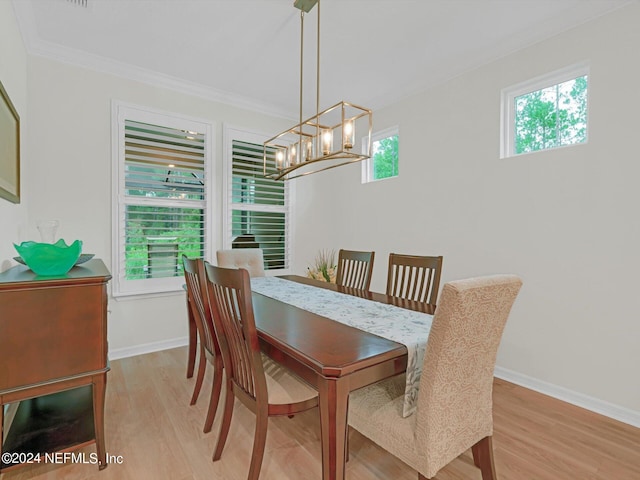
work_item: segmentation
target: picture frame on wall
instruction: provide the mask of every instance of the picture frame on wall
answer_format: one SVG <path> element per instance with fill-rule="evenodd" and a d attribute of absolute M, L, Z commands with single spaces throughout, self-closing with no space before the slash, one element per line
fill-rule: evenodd
<path fill-rule="evenodd" d="M 20 203 L 20 122 L 18 114 L 1 82 L 0 83 L 0 198 L 3 198 L 13 203 Z"/>

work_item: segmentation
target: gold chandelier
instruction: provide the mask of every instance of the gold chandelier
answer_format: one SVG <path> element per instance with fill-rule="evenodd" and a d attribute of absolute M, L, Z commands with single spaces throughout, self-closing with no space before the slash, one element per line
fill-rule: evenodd
<path fill-rule="evenodd" d="M 287 180 L 371 158 L 372 111 L 346 101 L 342 101 L 322 111 L 319 110 L 320 96 L 320 0 L 294 0 L 294 7 L 300 9 L 300 94 L 299 123 L 264 142 L 263 157 L 265 177 L 281 180 Z M 303 68 L 304 16 L 317 4 L 318 6 L 317 18 L 316 87 L 316 114 L 303 121 Z M 356 132 L 367 132 L 358 146 Z"/>

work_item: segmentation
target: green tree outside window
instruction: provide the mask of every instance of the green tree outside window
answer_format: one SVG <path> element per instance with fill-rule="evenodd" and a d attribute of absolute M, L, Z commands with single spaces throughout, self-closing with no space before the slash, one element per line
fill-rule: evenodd
<path fill-rule="evenodd" d="M 376 180 L 398 176 L 398 135 L 394 135 L 382 139 L 378 141 L 374 141 L 372 146 L 373 154 L 371 159 L 372 165 L 372 179 Z"/>
<path fill-rule="evenodd" d="M 520 96 L 515 98 L 515 153 L 519 154 L 585 142 L 587 137 L 587 101 L 588 77 L 585 75 L 580 77 Z"/>

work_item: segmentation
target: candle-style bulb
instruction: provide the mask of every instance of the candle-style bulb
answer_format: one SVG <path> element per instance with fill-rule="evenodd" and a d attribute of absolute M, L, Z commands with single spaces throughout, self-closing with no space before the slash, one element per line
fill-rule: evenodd
<path fill-rule="evenodd" d="M 354 133 L 355 133 L 354 129 L 353 120 L 346 120 L 343 126 L 343 145 L 344 149 L 349 149 L 353 148 L 354 140 Z"/>
<path fill-rule="evenodd" d="M 322 151 L 323 155 L 328 155 L 331 153 L 333 146 L 333 131 L 330 129 L 324 129 L 321 134 L 322 139 L 321 141 L 322 147 Z"/>
<path fill-rule="evenodd" d="M 284 149 L 277 149 L 275 157 L 275 163 L 276 169 L 281 170 L 283 169 L 285 154 Z"/>
<path fill-rule="evenodd" d="M 313 157 L 313 144 L 312 140 L 309 138 L 305 140 L 304 141 L 304 161 L 310 161 Z"/>

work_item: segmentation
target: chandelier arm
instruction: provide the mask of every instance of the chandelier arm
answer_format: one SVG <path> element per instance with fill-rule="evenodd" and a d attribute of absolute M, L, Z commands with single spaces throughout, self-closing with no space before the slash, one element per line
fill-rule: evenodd
<path fill-rule="evenodd" d="M 302 9 L 300 13 L 301 17 L 301 29 L 300 52 L 300 84 L 299 119 L 299 123 L 302 124 L 303 114 L 303 59 L 304 47 L 303 49 L 304 41 L 304 12 Z M 299 143 L 299 148 L 302 149 L 302 128 L 300 128 Z M 300 155 L 302 155 L 302 151 L 300 151 Z"/>
<path fill-rule="evenodd" d="M 318 0 L 317 7 L 318 8 L 317 15 L 317 43 L 316 74 L 317 78 L 316 79 L 316 117 L 320 116 L 319 115 L 320 109 L 320 4 L 320 0 Z M 316 131 L 316 135 L 319 140 L 320 128 L 318 124 Z"/>

